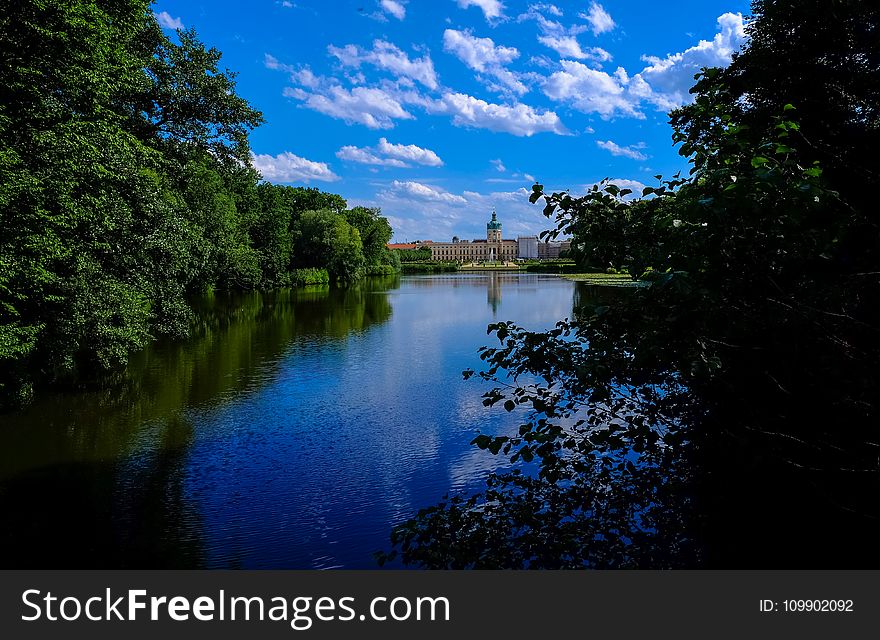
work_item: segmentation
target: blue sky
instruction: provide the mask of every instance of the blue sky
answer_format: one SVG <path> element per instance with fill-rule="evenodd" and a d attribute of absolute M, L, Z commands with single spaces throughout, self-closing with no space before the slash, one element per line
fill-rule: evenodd
<path fill-rule="evenodd" d="M 724 66 L 743 41 L 743 18 L 750 9 L 746 0 L 684 0 L 673 3 L 639 0 L 614 0 L 548 3 L 511 0 L 252 0 L 246 3 L 226 1 L 160 0 L 153 6 L 163 28 L 195 27 L 204 42 L 223 51 L 223 65 L 238 73 L 238 92 L 264 113 L 267 123 L 251 135 L 255 164 L 271 182 L 313 186 L 343 195 L 350 203 L 381 207 L 395 229 L 395 241 L 484 237 L 486 220 L 496 207 L 507 237 L 538 232 L 548 225 L 537 206 L 529 205 L 526 197 L 535 178 L 550 189 L 580 192 L 605 176 L 632 187 L 655 183 L 654 174 L 669 175 L 686 166 L 673 147 L 666 112 L 688 101 L 693 74 L 702 66 Z"/>

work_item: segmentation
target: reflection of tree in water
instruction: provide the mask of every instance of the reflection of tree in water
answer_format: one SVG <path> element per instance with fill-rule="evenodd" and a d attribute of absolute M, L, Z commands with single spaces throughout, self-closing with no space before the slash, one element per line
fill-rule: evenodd
<path fill-rule="evenodd" d="M 600 286 L 583 282 L 576 282 L 573 291 L 573 317 L 577 319 L 586 319 L 593 315 L 597 308 L 632 294 L 633 289 L 625 287 L 609 286 Z"/>
<path fill-rule="evenodd" d="M 293 321 L 295 325 L 295 333 L 299 335 L 315 334 L 328 338 L 342 338 L 353 332 L 360 332 L 376 324 L 384 323 L 390 319 L 392 311 L 391 304 L 384 292 L 399 281 L 393 277 L 373 280 L 346 288 L 312 287 L 295 292 Z"/>
<path fill-rule="evenodd" d="M 184 417 L 186 408 L 215 404 L 236 393 L 259 387 L 274 374 L 276 357 L 299 335 L 319 334 L 335 340 L 390 319 L 391 305 L 383 292 L 396 286 L 396 278 L 371 280 L 349 289 L 315 288 L 207 296 L 196 305 L 197 322 L 188 340 L 157 343 L 133 356 L 123 378 L 103 388 L 43 397 L 24 411 L 5 415 L 0 445 L 0 566 L 159 567 L 196 567 L 202 565 L 201 520 L 193 497 L 187 495 L 185 470 L 193 437 L 193 424 Z"/>
<path fill-rule="evenodd" d="M 197 568 L 203 565 L 201 518 L 185 488 L 185 469 L 187 450 L 192 438 L 192 425 L 176 417 L 162 427 L 155 449 L 146 454 L 127 457 L 123 461 L 103 460 L 72 461 L 29 470 L 0 484 L 0 511 L 4 515 L 0 529 L 0 565 L 4 568 Z"/>

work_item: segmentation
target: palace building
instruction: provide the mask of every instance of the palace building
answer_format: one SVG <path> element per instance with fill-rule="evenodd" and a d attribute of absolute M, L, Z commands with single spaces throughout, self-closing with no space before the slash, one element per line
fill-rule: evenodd
<path fill-rule="evenodd" d="M 545 260 L 559 258 L 561 252 L 570 250 L 571 241 L 555 242 L 540 242 L 537 236 L 520 236 L 515 240 L 505 240 L 502 236 L 502 225 L 494 210 L 491 219 L 487 224 L 487 239 L 463 240 L 453 236 L 451 243 L 434 242 L 430 240 L 388 244 L 388 249 L 405 251 L 428 248 L 431 252 L 431 260 L 437 261 L 463 263 L 502 262 L 506 263 L 518 260 Z"/>
<path fill-rule="evenodd" d="M 470 241 L 453 238 L 451 243 L 425 243 L 430 247 L 432 260 L 469 263 L 474 262 L 506 262 L 516 260 L 519 256 L 519 243 L 515 240 L 503 240 L 502 235 L 502 225 L 494 211 L 491 219 L 487 224 L 487 239 L 477 239 Z"/>

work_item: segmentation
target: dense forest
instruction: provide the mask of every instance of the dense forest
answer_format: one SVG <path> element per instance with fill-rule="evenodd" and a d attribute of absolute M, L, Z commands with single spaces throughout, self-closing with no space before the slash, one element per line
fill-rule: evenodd
<path fill-rule="evenodd" d="M 147 0 L 76 0 L 4 2 L 0 18 L 0 217 L 0 404 L 26 402 L 35 383 L 87 379 L 122 366 L 131 352 L 157 336 L 186 336 L 191 322 L 190 298 L 208 290 L 272 288 L 334 280 L 349 282 L 368 272 L 387 273 L 396 270 L 396 257 L 385 248 L 392 230 L 378 210 L 348 206 L 344 198 L 315 189 L 268 184 L 252 167 L 247 134 L 263 121 L 262 115 L 235 92 L 235 75 L 220 66 L 221 53 L 202 44 L 193 30 L 164 35 Z"/>
<path fill-rule="evenodd" d="M 601 304 L 585 304 L 549 332 L 531 332 L 506 321 L 489 327 L 499 342 L 482 351 L 484 370 L 464 372 L 496 383 L 484 404 L 530 410 L 517 434 L 476 437 L 473 445 L 514 462 L 513 471 L 491 475 L 484 493 L 447 498 L 394 530 L 392 555 L 419 567 L 560 568 L 587 567 L 864 568 L 880 566 L 880 263 L 880 230 L 876 202 L 880 177 L 880 6 L 860 0 L 755 0 L 746 45 L 727 69 L 704 69 L 693 88 L 693 102 L 669 114 L 675 142 L 691 166 L 688 176 L 674 176 L 637 195 L 606 181 L 585 195 L 546 192 L 537 184 L 531 197 L 555 223 L 554 233 L 573 234 L 572 255 L 582 267 L 628 271 L 643 286 Z"/>

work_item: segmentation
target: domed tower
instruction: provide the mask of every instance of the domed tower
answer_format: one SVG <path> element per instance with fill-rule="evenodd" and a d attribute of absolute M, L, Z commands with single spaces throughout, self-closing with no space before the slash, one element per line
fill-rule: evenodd
<path fill-rule="evenodd" d="M 494 210 L 493 211 L 491 221 L 487 223 L 487 241 L 490 243 L 500 243 L 502 240 L 502 224 L 497 220 L 497 216 Z"/>

